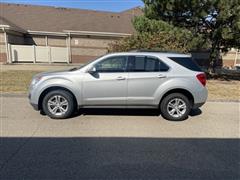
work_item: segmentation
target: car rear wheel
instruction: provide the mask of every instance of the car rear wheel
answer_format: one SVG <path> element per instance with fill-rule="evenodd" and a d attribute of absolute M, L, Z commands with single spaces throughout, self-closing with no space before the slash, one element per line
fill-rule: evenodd
<path fill-rule="evenodd" d="M 160 109 L 162 116 L 166 119 L 175 121 L 179 121 L 187 119 L 191 109 L 191 104 L 188 98 L 184 95 L 180 93 L 175 93 L 165 96 L 160 105 Z"/>
<path fill-rule="evenodd" d="M 42 106 L 42 108 L 45 114 L 54 119 L 63 119 L 71 117 L 71 116 L 73 113 L 75 108 L 74 105 L 74 98 L 72 94 L 64 90 L 56 90 L 48 92 L 43 99 Z"/>

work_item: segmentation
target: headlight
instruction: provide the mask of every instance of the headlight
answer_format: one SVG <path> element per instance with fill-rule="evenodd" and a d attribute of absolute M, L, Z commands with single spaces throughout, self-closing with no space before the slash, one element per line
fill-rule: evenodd
<path fill-rule="evenodd" d="M 41 80 L 42 76 L 36 76 L 38 77 L 34 77 L 31 83 L 32 86 L 34 86 Z"/>

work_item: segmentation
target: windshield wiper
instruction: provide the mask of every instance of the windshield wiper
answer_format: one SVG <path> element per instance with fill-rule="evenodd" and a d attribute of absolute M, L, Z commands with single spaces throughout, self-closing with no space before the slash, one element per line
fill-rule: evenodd
<path fill-rule="evenodd" d="M 68 70 L 71 71 L 75 71 L 81 68 L 79 67 L 75 67 L 71 69 Z"/>

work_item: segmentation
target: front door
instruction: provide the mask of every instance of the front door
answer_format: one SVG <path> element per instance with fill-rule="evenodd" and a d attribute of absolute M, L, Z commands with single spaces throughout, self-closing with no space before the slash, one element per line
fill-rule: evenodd
<path fill-rule="evenodd" d="M 123 56 L 114 56 L 105 59 L 101 61 L 94 65 L 95 73 L 86 73 L 83 82 L 83 102 L 85 106 L 126 106 L 127 86 L 127 77 L 128 73 L 126 71 L 127 61 L 127 57 Z"/>

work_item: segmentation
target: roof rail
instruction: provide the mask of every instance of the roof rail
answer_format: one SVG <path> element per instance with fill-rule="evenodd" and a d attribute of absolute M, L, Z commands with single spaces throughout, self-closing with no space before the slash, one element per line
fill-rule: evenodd
<path fill-rule="evenodd" d="M 184 54 L 182 52 L 172 51 L 165 51 L 161 50 L 149 49 L 136 49 L 128 51 L 131 52 L 152 52 L 167 53 L 182 54 Z"/>

